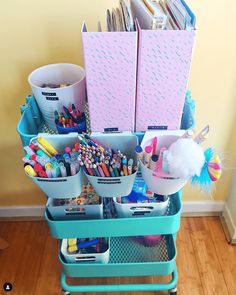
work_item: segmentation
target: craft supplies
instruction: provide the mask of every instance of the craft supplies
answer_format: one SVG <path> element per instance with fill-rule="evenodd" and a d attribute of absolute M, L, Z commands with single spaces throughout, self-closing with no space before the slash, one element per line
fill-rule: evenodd
<path fill-rule="evenodd" d="M 38 137 L 34 144 L 25 147 L 26 154 L 22 160 L 32 166 L 32 169 L 25 169 L 29 176 L 33 176 L 32 175 L 46 178 L 48 177 L 53 178 L 71 176 L 76 175 L 81 166 L 85 173 L 91 176 L 102 177 L 115 177 L 132 175 L 137 169 L 137 167 L 133 166 L 134 161 L 131 157 L 128 161 L 126 155 L 122 154 L 120 150 L 115 151 L 111 149 L 102 147 L 95 139 L 95 141 L 87 134 L 82 135 L 78 136 L 78 141 L 71 147 L 68 146 L 64 149 L 65 153 L 61 155 L 44 137 Z M 27 155 L 29 155 L 30 160 L 26 160 L 28 159 Z"/>
<path fill-rule="evenodd" d="M 81 112 L 84 112 L 84 109 L 86 101 L 86 90 L 85 73 L 84 69 L 76 65 L 72 64 L 61 63 L 59 64 L 51 64 L 43 66 L 35 70 L 28 76 L 28 81 L 31 87 L 39 108 L 41 112 L 46 125 L 48 127 L 54 131 L 57 131 L 57 127 L 55 123 L 54 112 L 56 110 L 60 112 L 62 105 L 68 105 L 68 103 L 73 103 L 79 108 Z"/>
<path fill-rule="evenodd" d="M 156 216 L 165 214 L 168 206 L 169 200 L 168 196 L 164 195 L 159 195 L 155 194 L 148 189 L 146 184 L 140 172 L 138 172 L 136 176 L 132 191 L 128 196 L 123 197 L 113 198 L 114 203 L 118 217 L 123 218 L 131 217 L 150 216 Z"/>
<path fill-rule="evenodd" d="M 55 123 L 59 134 L 65 134 L 71 132 L 76 132 L 81 133 L 86 131 L 86 121 L 85 114 L 77 109 L 74 104 L 71 104 L 68 108 L 64 106 L 63 107 L 60 113 L 56 110 L 54 111 Z"/>
<path fill-rule="evenodd" d="M 69 153 L 65 153 L 66 157 L 64 158 L 46 139 L 42 137 L 38 137 L 37 140 L 34 140 L 34 144 L 29 144 L 31 145 L 24 147 L 25 151 L 27 151 L 27 155 L 31 154 L 30 158 L 31 162 L 27 163 L 31 165 L 31 168 L 25 168 L 25 172 L 30 176 L 36 176 L 46 178 L 52 178 L 72 176 L 76 174 L 80 168 L 78 161 L 74 155 L 74 154 L 70 152 L 72 150 L 67 148 L 66 151 Z M 21 159 L 26 163 L 26 156 Z"/>
<path fill-rule="evenodd" d="M 45 84 L 47 83 L 43 83 L 41 86 L 41 88 L 61 88 L 66 87 L 71 85 L 72 84 L 65 83 L 55 84 L 51 83 Z"/>
<path fill-rule="evenodd" d="M 93 188 L 89 183 L 83 186 L 82 193 L 78 196 L 74 198 L 55 199 L 49 198 L 47 202 L 47 209 L 51 215 L 53 220 L 76 220 L 95 219 L 99 219 L 103 218 L 103 202 L 102 198 L 95 193 Z"/>
<path fill-rule="evenodd" d="M 100 238 L 97 237 L 93 238 L 64 239 L 62 240 L 61 251 L 66 261 L 72 263 L 90 263 L 88 262 L 97 263 L 108 263 L 109 259 L 109 253 L 110 243 L 109 238 Z"/>
<path fill-rule="evenodd" d="M 130 239 L 146 247 L 154 247 L 158 245 L 161 241 L 162 239 L 162 235 L 148 235 L 144 236 L 138 236 L 130 237 Z"/>
<path fill-rule="evenodd" d="M 133 159 L 127 159 L 126 155 L 122 154 L 120 150 L 115 150 L 108 148 L 102 147 L 98 141 L 93 139 L 88 134 L 84 134 L 79 137 L 80 143 L 79 147 L 79 151 L 78 160 L 83 169 L 85 173 L 91 176 L 104 177 L 112 177 L 127 176 L 132 174 L 136 171 L 136 167 L 133 166 Z"/>
<path fill-rule="evenodd" d="M 80 239 L 68 239 L 67 244 L 67 250 L 68 254 L 72 254 L 79 253 L 83 254 L 90 253 L 101 253 L 105 252 L 108 248 L 108 244 L 106 239 L 104 238 L 82 238 Z"/>
<path fill-rule="evenodd" d="M 100 198 L 97 194 L 93 193 L 88 193 L 82 192 L 79 196 L 75 198 L 59 199 L 55 199 L 53 205 L 56 206 L 68 206 L 85 205 L 96 205 L 101 203 L 101 199 Z"/>

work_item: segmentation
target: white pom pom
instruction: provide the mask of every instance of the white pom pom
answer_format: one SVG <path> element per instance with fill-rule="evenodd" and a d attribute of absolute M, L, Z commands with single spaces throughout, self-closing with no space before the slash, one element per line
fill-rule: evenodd
<path fill-rule="evenodd" d="M 180 138 L 169 147 L 166 153 L 166 162 L 168 166 L 168 170 L 170 175 L 177 178 L 189 178 L 195 175 L 199 176 L 205 161 L 204 152 L 200 145 L 199 145 L 191 138 Z"/>

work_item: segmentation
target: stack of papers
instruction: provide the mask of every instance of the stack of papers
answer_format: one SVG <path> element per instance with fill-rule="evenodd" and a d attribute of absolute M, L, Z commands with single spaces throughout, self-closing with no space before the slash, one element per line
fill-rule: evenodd
<path fill-rule="evenodd" d="M 111 12 L 108 8 L 107 13 L 107 31 L 111 32 L 118 31 L 134 31 L 135 29 L 134 22 L 132 14 L 129 0 L 120 0 L 120 3 L 119 8 L 114 9 L 114 7 Z"/>
<path fill-rule="evenodd" d="M 138 19 L 141 29 L 154 29 L 195 30 L 195 16 L 189 7 L 184 0 L 120 0 L 119 8 L 114 8 L 111 10 L 107 10 L 107 32 L 124 31 L 134 31 L 135 29 L 134 19 Z"/>

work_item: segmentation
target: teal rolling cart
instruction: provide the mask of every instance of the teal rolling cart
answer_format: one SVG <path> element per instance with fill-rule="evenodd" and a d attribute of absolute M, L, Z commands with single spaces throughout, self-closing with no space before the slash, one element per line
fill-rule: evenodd
<path fill-rule="evenodd" d="M 108 264 L 94 264 L 88 263 L 86 264 L 66 263 L 63 257 L 59 252 L 59 259 L 62 265 L 61 284 L 64 294 L 69 294 L 75 292 L 99 292 L 144 291 L 157 291 L 166 290 L 172 295 L 177 294 L 177 285 L 178 277 L 176 265 L 176 234 L 180 226 L 181 202 L 181 191 L 170 197 L 167 213 L 165 216 L 126 218 L 117 218 L 94 220 L 60 221 L 54 221 L 46 209 L 45 216 L 52 235 L 56 239 L 100 236 L 103 237 L 110 237 L 110 258 Z M 172 278 L 170 282 L 165 284 L 132 284 L 110 285 L 95 285 L 72 286 L 67 283 L 66 277 L 117 277 L 127 276 L 159 276 L 172 274 Z M 161 241 L 157 246 L 151 247 L 146 247 L 133 241 L 129 236 L 152 235 L 157 235 L 159 234 L 163 235 Z"/>
<path fill-rule="evenodd" d="M 76 220 L 54 221 L 47 210 L 45 212 L 45 218 L 48 223 L 52 236 L 57 239 L 71 238 L 110 237 L 110 254 L 109 263 L 105 264 L 85 263 L 80 264 L 74 263 L 68 263 L 64 260 L 63 255 L 59 252 L 59 260 L 62 265 L 61 284 L 63 290 L 63 294 L 69 294 L 75 292 L 101 292 L 144 291 L 159 291 L 166 290 L 172 295 L 177 294 L 177 286 L 178 276 L 176 264 L 176 235 L 180 226 L 181 202 L 181 191 L 169 197 L 168 209 L 165 216 L 125 218 L 108 218 L 93 220 Z M 17 127 L 17 130 L 21 138 L 23 146 L 28 144 L 31 138 L 36 136 L 39 132 L 50 132 L 45 127 L 41 114 L 33 96 L 27 96 L 25 105 L 21 106 L 21 117 Z M 105 285 L 94 285 L 72 286 L 67 283 L 67 277 L 117 277 L 128 276 L 154 276 L 173 275 L 169 283 L 161 284 L 137 284 Z M 162 235 L 162 239 L 158 245 L 153 247 L 146 247 L 137 243 L 130 237 L 135 236 L 143 236 L 145 235 Z M 194 114 L 189 110 L 187 104 L 182 121 L 182 129 L 186 129 L 190 128 L 194 121 Z M 143 134 L 136 134 L 141 142 Z"/>

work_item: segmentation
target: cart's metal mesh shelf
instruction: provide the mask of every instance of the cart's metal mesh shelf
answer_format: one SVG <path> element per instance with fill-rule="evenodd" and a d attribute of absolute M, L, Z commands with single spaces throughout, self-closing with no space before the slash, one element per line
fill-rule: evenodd
<path fill-rule="evenodd" d="M 146 247 L 133 241 L 130 237 L 112 237 L 110 240 L 110 256 L 109 263 L 70 263 L 66 263 L 62 254 L 58 255 L 63 267 L 63 272 L 70 277 L 100 277 L 123 276 L 136 276 L 159 275 L 164 275 L 171 274 L 176 266 L 175 264 L 176 250 L 173 235 L 164 235 L 160 243 L 153 247 Z"/>
<path fill-rule="evenodd" d="M 168 261 L 169 259 L 167 248 L 166 236 L 162 236 L 161 240 L 158 245 L 152 247 L 148 247 L 141 244 L 135 241 L 130 237 L 123 237 L 111 238 L 110 246 L 111 246 L 110 258 L 109 263 L 130 263 L 149 262 L 153 262 Z"/>

